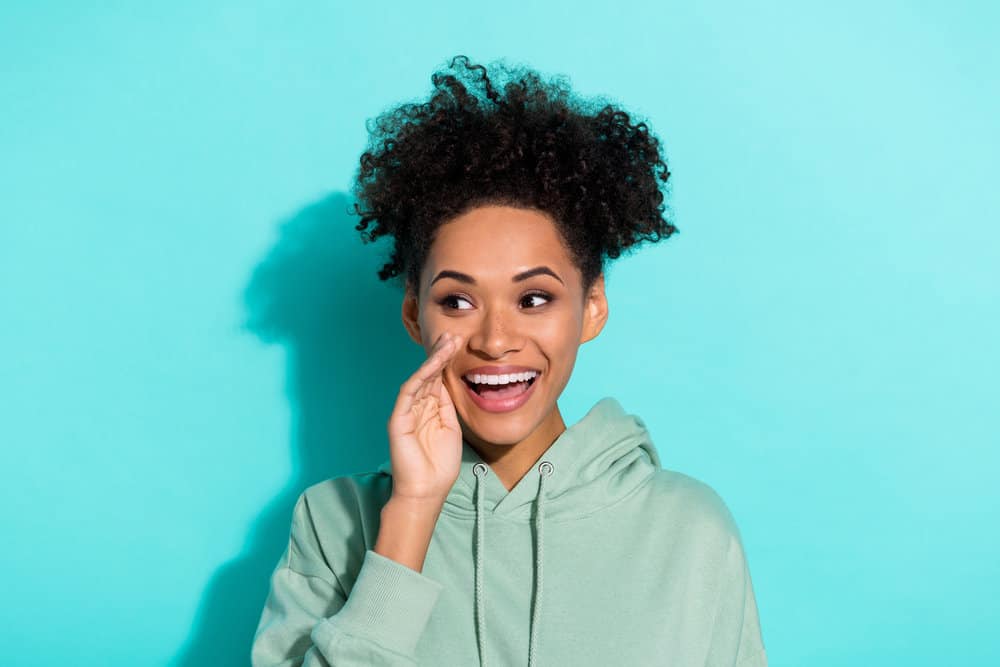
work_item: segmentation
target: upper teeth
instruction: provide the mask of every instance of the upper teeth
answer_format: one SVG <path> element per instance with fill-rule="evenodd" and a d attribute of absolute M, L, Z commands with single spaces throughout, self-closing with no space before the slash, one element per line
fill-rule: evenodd
<path fill-rule="evenodd" d="M 494 375 L 474 374 L 467 374 L 463 377 L 476 384 L 488 384 L 492 385 L 505 384 L 513 382 L 524 382 L 538 375 L 537 371 L 528 371 L 520 373 Z"/>

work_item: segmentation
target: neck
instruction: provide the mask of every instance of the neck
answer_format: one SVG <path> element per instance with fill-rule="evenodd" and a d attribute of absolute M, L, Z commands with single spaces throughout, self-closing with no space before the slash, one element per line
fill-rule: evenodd
<path fill-rule="evenodd" d="M 464 437 L 479 455 L 491 468 L 508 492 L 518 483 L 532 466 L 537 462 L 553 443 L 567 429 L 557 404 L 549 414 L 530 435 L 520 442 L 511 445 L 490 443 L 483 440 L 470 431 L 466 431 Z"/>

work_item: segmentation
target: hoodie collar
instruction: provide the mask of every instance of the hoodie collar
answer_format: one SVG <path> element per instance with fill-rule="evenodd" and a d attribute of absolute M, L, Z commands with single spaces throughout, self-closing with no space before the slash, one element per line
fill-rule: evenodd
<path fill-rule="evenodd" d="M 513 488 L 508 491 L 491 470 L 478 482 L 482 486 L 484 511 L 513 520 L 529 521 L 539 488 L 540 466 L 544 461 L 552 464 L 551 474 L 545 479 L 546 513 L 548 519 L 557 521 L 585 515 L 615 502 L 646 481 L 662 466 L 644 423 L 639 416 L 627 413 L 615 398 L 609 396 L 600 399 L 580 420 L 563 431 Z M 486 463 L 463 437 L 461 468 L 457 479 L 446 499 L 442 512 L 462 518 L 476 517 L 476 479 L 474 466 Z M 379 472 L 391 474 L 390 460 L 378 467 Z"/>

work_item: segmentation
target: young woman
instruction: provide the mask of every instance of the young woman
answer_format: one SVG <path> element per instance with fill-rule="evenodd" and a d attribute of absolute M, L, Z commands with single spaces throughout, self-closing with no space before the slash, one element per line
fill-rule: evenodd
<path fill-rule="evenodd" d="M 607 396 L 567 428 L 556 402 L 570 379 L 579 346 L 597 336 L 608 318 L 603 272 L 607 260 L 644 240 L 657 241 L 678 230 L 665 220 L 662 187 L 669 175 L 657 138 L 622 110 L 578 99 L 561 80 L 545 81 L 534 72 L 494 66 L 491 72 L 458 56 L 432 79 L 436 90 L 426 103 L 404 105 L 378 118 L 360 167 L 355 194 L 363 239 L 390 235 L 395 247 L 379 278 L 399 277 L 404 291 L 401 316 L 407 331 L 426 351 L 427 359 L 401 387 L 387 424 L 390 459 L 376 470 L 330 479 L 305 489 L 294 508 L 289 544 L 274 572 L 251 652 L 254 667 L 343 665 L 646 665 L 754 667 L 767 665 L 747 561 L 733 516 L 716 492 L 691 476 L 663 469 L 644 422 Z"/>

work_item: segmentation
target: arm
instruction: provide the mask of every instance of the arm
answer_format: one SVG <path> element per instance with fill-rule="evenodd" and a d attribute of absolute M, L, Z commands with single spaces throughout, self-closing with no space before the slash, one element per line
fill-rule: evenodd
<path fill-rule="evenodd" d="M 325 563 L 304 498 L 300 497 L 295 507 L 289 544 L 271 579 L 271 588 L 252 644 L 251 661 L 253 667 L 337 667 L 385 665 L 415 665 L 415 650 L 443 586 L 401 562 L 370 549 L 366 553 L 354 587 L 347 593 L 336 576 Z M 434 522 L 425 515 L 423 522 L 409 522 L 406 530 L 400 530 L 408 515 L 388 502 L 382 511 L 383 519 L 376 548 L 389 544 L 412 562 L 421 565 L 428 545 L 420 546 L 428 527 L 432 533 Z M 424 526 L 424 531 L 413 531 L 414 524 Z"/>
<path fill-rule="evenodd" d="M 758 613 L 752 582 L 741 540 L 737 532 L 731 537 L 722 575 L 720 594 L 707 664 L 712 666 L 721 665 L 740 667 L 769 667 L 762 639 Z"/>
<path fill-rule="evenodd" d="M 253 642 L 252 667 L 348 667 L 354 665 L 414 665 L 416 648 L 444 585 L 422 574 L 423 563 L 444 501 L 459 473 L 462 449 L 461 428 L 449 394 L 442 380 L 442 369 L 459 348 L 458 339 L 445 332 L 439 336 L 431 355 L 402 386 L 387 427 L 392 465 L 392 494 L 382 506 L 379 529 L 374 549 L 366 549 L 353 589 L 348 591 L 323 553 L 309 506 L 308 488 L 296 504 L 288 553 L 274 573 L 271 590 Z M 349 530 L 355 527 L 355 515 L 341 507 L 324 505 L 325 510 L 337 510 L 326 523 Z M 344 534 L 327 543 L 333 551 L 342 552 L 349 538 Z M 337 559 L 345 558 L 345 552 L 333 556 Z"/>

